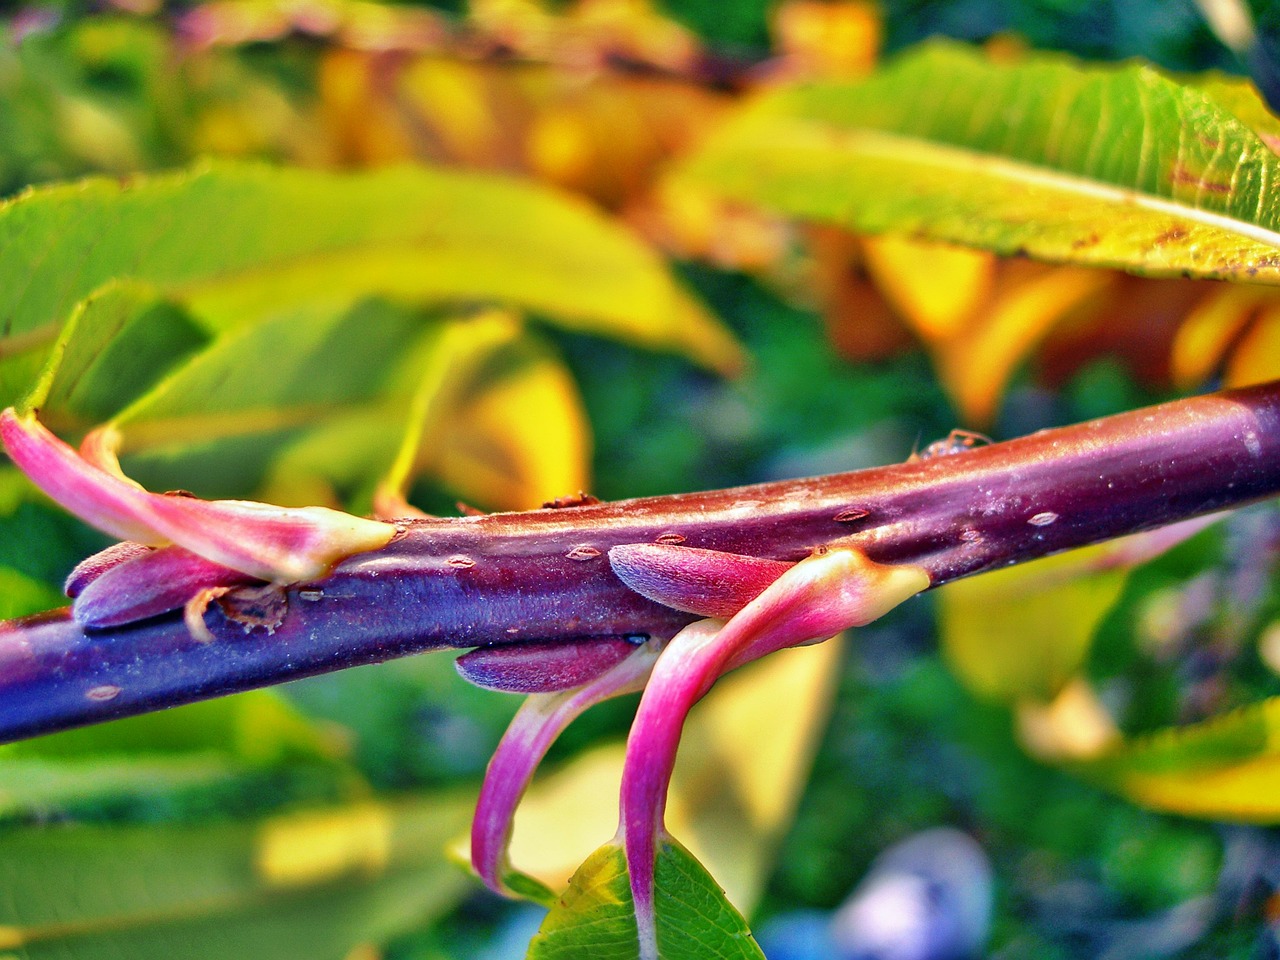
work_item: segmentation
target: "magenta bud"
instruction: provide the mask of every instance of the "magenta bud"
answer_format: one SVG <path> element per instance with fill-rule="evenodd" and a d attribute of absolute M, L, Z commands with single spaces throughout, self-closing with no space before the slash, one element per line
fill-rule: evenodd
<path fill-rule="evenodd" d="M 563 641 L 490 646 L 473 649 L 456 659 L 456 667 L 463 678 L 480 687 L 498 691 L 516 693 L 550 693 L 578 687 L 601 676 L 636 650 L 636 644 L 622 638 L 609 637 L 570 642 Z"/>
<path fill-rule="evenodd" d="M 253 578 L 202 558 L 181 547 L 166 547 L 141 554 L 117 563 L 83 584 L 72 606 L 72 615 L 83 627 L 96 628 L 114 627 L 160 615 L 178 609 L 203 590 L 252 582 Z"/>
<path fill-rule="evenodd" d="M 64 593 L 74 600 L 93 581 L 109 570 L 127 561 L 151 553 L 153 548 L 131 541 L 124 541 L 113 545 L 81 561 L 69 574 L 64 584 Z"/>
<path fill-rule="evenodd" d="M 0 413 L 0 440 L 16 465 L 47 495 L 89 524 L 118 538 L 158 547 L 176 543 L 216 563 L 259 579 L 281 583 L 301 582 L 325 574 L 338 560 L 386 545 L 398 531 L 395 525 L 356 517 L 322 507 L 286 508 L 245 501 L 206 501 L 191 497 L 150 493 L 116 471 L 111 431 L 95 432 L 87 446 L 93 458 L 92 462 L 52 434 L 30 413 L 21 415 L 11 407 Z"/>
<path fill-rule="evenodd" d="M 788 562 L 678 545 L 645 543 L 620 545 L 609 550 L 609 558 L 613 571 L 630 588 L 645 597 L 670 607 L 708 617 L 726 618 L 735 614 L 795 564 Z"/>

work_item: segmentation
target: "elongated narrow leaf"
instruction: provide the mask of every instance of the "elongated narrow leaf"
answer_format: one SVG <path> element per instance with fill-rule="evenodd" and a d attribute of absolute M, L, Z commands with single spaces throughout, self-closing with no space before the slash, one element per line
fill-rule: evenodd
<path fill-rule="evenodd" d="M 1092 761 L 1075 767 L 1082 775 L 1123 794 L 1135 802 L 1154 809 L 1196 817 L 1266 823 L 1280 822 L 1280 698 L 1273 698 L 1196 725 L 1163 731 L 1130 741 Z"/>
<path fill-rule="evenodd" d="M 0 886 L 7 892 L 0 905 L 0 942 L 27 960 L 172 957 L 177 943 L 182 956 L 207 960 L 254 957 L 342 960 L 357 944 L 380 941 L 422 923 L 456 903 L 466 888 L 466 879 L 440 856 L 442 840 L 465 820 L 469 798 L 431 796 L 390 804 L 367 801 L 240 824 L 72 827 L 55 830 L 15 827 L 0 832 Z"/>
<path fill-rule="evenodd" d="M 897 60 L 877 75 L 861 83 L 813 83 L 768 94 L 714 136 L 683 170 L 683 176 L 717 192 L 801 218 L 838 223 L 863 232 L 895 232 L 1065 262 L 1112 266 L 1152 275 L 1184 275 L 1280 283 L 1280 201 L 1272 188 L 1280 174 L 1280 160 L 1248 123 L 1256 114 L 1239 106 L 1248 93 L 1231 87 L 1230 96 L 1172 80 L 1153 69 L 1136 65 L 1089 67 L 1059 56 L 1036 56 L 998 65 L 971 48 L 932 42 Z"/>
<path fill-rule="evenodd" d="M 574 876 L 568 891 L 550 912 L 529 948 L 528 960 L 572 960 L 589 955 L 597 960 L 638 960 L 639 946 L 625 859 L 621 847 L 609 843 L 592 854 Z M 704 868 L 678 844 L 669 840 L 659 846 L 656 871 L 658 944 L 663 960 L 763 960 L 763 956 L 742 919 Z"/>
<path fill-rule="evenodd" d="M 12 818 L 46 818 L 74 814 L 86 808 L 117 809 L 150 804 L 179 804 L 210 793 L 245 775 L 245 765 L 212 753 L 206 755 L 59 759 L 0 756 L 0 821 Z"/>
<path fill-rule="evenodd" d="M 32 357 L 42 358 L 77 304 L 112 280 L 145 283 L 186 304 L 210 331 L 304 307 L 340 308 L 357 298 L 377 293 L 424 302 L 497 301 L 533 309 L 573 326 L 655 347 L 681 349 L 714 368 L 732 369 L 740 362 L 737 345 L 718 323 L 679 288 L 657 256 L 624 228 L 563 194 L 506 178 L 419 168 L 402 168 L 355 175 L 249 166 L 203 166 L 190 172 L 137 180 L 127 185 L 100 179 L 28 192 L 0 207 L 0 309 L 7 320 L 0 355 L 0 402 L 10 403 L 29 386 Z"/>

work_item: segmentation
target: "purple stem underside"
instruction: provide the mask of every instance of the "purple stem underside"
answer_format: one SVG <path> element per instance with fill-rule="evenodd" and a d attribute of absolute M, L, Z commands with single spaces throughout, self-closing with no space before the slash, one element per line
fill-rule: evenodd
<path fill-rule="evenodd" d="M 697 617 L 645 598 L 627 587 L 612 570 L 607 555 L 612 546 L 649 543 L 678 544 L 794 563 L 821 546 L 854 547 L 878 563 L 918 565 L 936 585 L 974 574 L 1280 494 L 1280 381 L 1261 386 L 1182 400 L 950 455 L 831 476 L 620 502 L 472 517 L 405 521 L 387 546 L 341 561 L 326 577 L 284 587 L 283 617 L 269 629 L 251 625 L 216 600 L 204 615 L 209 638 L 192 637 L 179 612 L 110 629 L 81 629 L 65 610 L 0 624 L 0 743 L 432 649 L 604 637 L 670 636 Z"/>

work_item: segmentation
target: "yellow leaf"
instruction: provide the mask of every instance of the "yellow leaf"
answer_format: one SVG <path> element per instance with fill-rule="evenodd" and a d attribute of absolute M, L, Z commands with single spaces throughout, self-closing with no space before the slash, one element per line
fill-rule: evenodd
<path fill-rule="evenodd" d="M 1172 347 L 1170 363 L 1173 383 L 1181 389 L 1190 389 L 1202 383 L 1218 371 L 1230 346 L 1263 304 L 1276 299 L 1273 292 L 1248 286 L 1218 285 L 1195 305 L 1180 325 Z"/>
<path fill-rule="evenodd" d="M 884 295 L 927 343 L 945 342 L 958 335 L 990 297 L 995 277 L 995 257 L 988 252 L 888 235 L 864 238 L 863 247 L 868 271 Z"/>
<path fill-rule="evenodd" d="M 1093 569 L 1109 547 L 1105 545 L 1074 551 L 952 583 L 938 593 L 940 628 L 944 656 L 965 684 L 980 696 L 998 700 L 1051 700 L 1078 671 L 1088 651 L 1095 630 L 1120 595 L 1128 572 L 1121 569 Z"/>
<path fill-rule="evenodd" d="M 564 366 L 548 354 L 526 347 L 513 368 L 503 372 L 500 378 L 485 382 L 482 389 L 443 424 L 439 437 L 439 476 L 448 486 L 466 497 L 498 509 L 530 509 L 554 498 L 589 489 L 590 428 L 575 383 Z"/>
<path fill-rule="evenodd" d="M 262 825 L 255 847 L 255 871 L 272 887 L 305 886 L 339 878 L 349 873 L 379 874 L 386 869 L 390 857 L 393 826 L 392 814 L 384 806 L 372 802 L 335 810 L 299 813 L 272 818 Z"/>
<path fill-rule="evenodd" d="M 446 156 L 472 166 L 492 166 L 494 157 L 500 157 L 503 134 L 498 117 L 489 101 L 483 75 L 475 64 L 431 57 L 413 60 L 400 76 L 400 93 L 408 96 L 413 104 L 429 116 L 434 134 L 439 138 Z"/>
<path fill-rule="evenodd" d="M 1023 700 L 1018 703 L 1016 716 L 1019 739 L 1028 751 L 1043 760 L 1054 761 L 1087 759 L 1097 755 L 1113 745 L 1120 735 L 1114 720 L 1099 700 L 1091 685 L 1083 678 L 1077 677 L 1067 683 L 1050 703 L 1037 700 Z"/>
<path fill-rule="evenodd" d="M 1280 822 L 1280 698 L 1274 697 L 1211 720 L 1131 740 L 1091 762 L 1073 766 L 1082 775 L 1112 789 L 1142 805 L 1162 811 L 1212 819 L 1267 823 Z"/>
<path fill-rule="evenodd" d="M 1228 364 L 1225 378 L 1227 385 L 1236 387 L 1265 382 L 1280 377 L 1280 303 L 1273 297 L 1238 344 Z"/>
<path fill-rule="evenodd" d="M 1118 280 L 1112 272 L 1069 267 L 1050 267 L 1017 261 L 1005 262 L 991 300 L 974 326 L 937 345 L 934 351 L 941 378 L 968 425 L 981 426 L 993 420 L 1010 377 L 1052 327 L 1069 319 L 1073 313 L 1095 306 Z"/>

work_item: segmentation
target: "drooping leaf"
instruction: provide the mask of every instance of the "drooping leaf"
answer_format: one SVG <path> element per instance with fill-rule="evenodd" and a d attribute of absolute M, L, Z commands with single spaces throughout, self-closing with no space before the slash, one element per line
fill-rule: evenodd
<path fill-rule="evenodd" d="M 1269 186 L 1280 172 L 1280 160 L 1240 114 L 1237 97 L 1216 99 L 1212 91 L 1180 83 L 1146 66 L 1087 66 L 1059 56 L 1028 56 L 1011 63 L 992 63 L 975 50 L 941 42 L 923 45 L 861 83 L 810 83 L 767 94 L 716 133 L 682 169 L 682 176 L 710 190 L 799 218 L 836 223 L 865 233 L 893 232 L 1054 261 L 1113 267 L 1158 276 L 1182 275 L 1280 283 L 1280 209 Z"/>
<path fill-rule="evenodd" d="M 1111 271 L 1051 266 L 1019 260 L 998 260 L 979 251 L 887 236 L 864 240 L 868 270 L 877 285 L 926 344 L 941 378 L 966 425 L 982 427 L 994 420 L 1002 397 L 1015 371 L 1054 328 L 1081 316 L 1089 316 L 1112 292 L 1120 275 Z"/>
<path fill-rule="evenodd" d="M 1280 698 L 1272 698 L 1207 721 L 1184 727 L 1165 730 L 1130 740 L 1091 761 L 1073 766 L 1083 776 L 1120 793 L 1142 806 L 1167 812 L 1212 819 L 1264 823 L 1280 822 Z"/>
<path fill-rule="evenodd" d="M 625 859 L 621 846 L 609 843 L 592 854 L 574 876 L 567 891 L 549 913 L 528 951 L 528 960 L 571 960 L 588 954 L 600 960 L 639 960 L 639 946 Z M 669 839 L 659 845 L 656 873 L 657 939 L 663 960 L 762 960 L 763 956 L 740 914 L 731 906 L 710 874 L 679 844 Z"/>
<path fill-rule="evenodd" d="M 180 302 L 210 331 L 225 330 L 259 319 L 301 309 L 339 309 L 371 293 L 425 302 L 486 301 L 511 303 L 539 311 L 569 325 L 651 346 L 681 349 L 714 368 L 731 369 L 741 361 L 737 346 L 724 329 L 677 285 L 656 255 L 620 226 L 565 196 L 500 177 L 409 168 L 358 175 L 207 164 L 188 173 L 143 179 L 126 186 L 102 180 L 32 191 L 0 207 L 0 305 L 8 321 L 0 349 L 0 400 L 9 403 L 29 386 L 32 356 L 42 358 L 76 305 L 110 281 L 144 282 Z"/>
<path fill-rule="evenodd" d="M 777 847 L 793 816 L 831 700 L 843 643 L 838 639 L 814 647 L 779 653 L 721 680 L 689 716 L 672 782 L 667 813 L 668 826 L 709 869 L 734 905 L 748 913 L 756 906 L 769 873 Z M 621 743 L 592 749 L 533 785 L 517 812 L 511 852 L 514 863 L 556 891 L 616 824 L 616 805 L 624 755 Z M 785 700 L 792 706 L 783 714 L 758 709 L 760 704 Z"/>
<path fill-rule="evenodd" d="M 470 804 L 466 797 L 432 795 L 388 803 L 365 801 L 249 822 L 202 825 L 106 826 L 70 825 L 57 829 L 10 827 L 0 832 L 0 884 L 7 893 L 0 907 L 0 937 L 25 960 L 72 956 L 89 959 L 127 956 L 140 960 L 172 956 L 176 942 L 184 955 L 201 960 L 253 956 L 341 960 L 358 944 L 385 940 L 451 908 L 466 890 L 466 880 L 440 856 L 442 840 L 465 820 Z"/>

